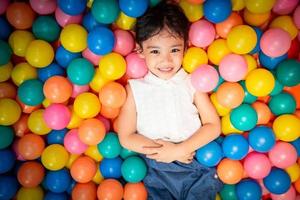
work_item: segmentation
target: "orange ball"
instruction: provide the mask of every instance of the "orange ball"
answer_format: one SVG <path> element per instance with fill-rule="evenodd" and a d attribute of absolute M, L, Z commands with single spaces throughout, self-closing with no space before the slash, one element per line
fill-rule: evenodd
<path fill-rule="evenodd" d="M 96 199 L 97 189 L 96 184 L 93 182 L 89 182 L 87 183 L 78 183 L 73 187 L 72 194 L 72 199 L 77 200 L 92 200 Z"/>
<path fill-rule="evenodd" d="M 216 31 L 219 36 L 223 38 L 227 38 L 228 33 L 230 32 L 231 28 L 238 25 L 242 25 L 243 23 L 241 16 L 235 12 L 232 12 L 231 14 L 226 20 L 216 24 Z"/>
<path fill-rule="evenodd" d="M 18 2 L 13 2 L 15 3 L 11 3 L 7 8 L 6 13 L 6 17 L 8 21 L 14 28 L 19 29 L 26 29 L 31 28 L 35 17 L 35 13 L 34 12 L 28 3 Z"/>
<path fill-rule="evenodd" d="M 233 82 L 223 82 L 219 87 L 216 93 L 217 101 L 223 106 L 229 108 L 235 108 L 239 106 L 243 101 L 244 97 L 244 91 L 242 87 L 239 83 Z"/>
<path fill-rule="evenodd" d="M 24 115 L 21 115 L 20 119 L 14 124 L 13 125 L 13 126 L 16 136 L 20 137 L 24 137 L 23 136 L 30 131 L 29 130 L 27 123 L 28 121 L 28 117 L 30 117 L 26 114 L 22 114 Z"/>
<path fill-rule="evenodd" d="M 204 0 L 187 0 L 187 2 L 194 4 L 200 4 L 204 2 Z"/>
<path fill-rule="evenodd" d="M 258 118 L 257 125 L 263 125 L 261 124 L 267 125 L 270 120 L 272 116 L 272 114 L 270 108 L 266 104 L 262 102 L 257 101 L 253 103 L 252 106 L 255 110 L 257 112 Z"/>
<path fill-rule="evenodd" d="M 102 87 L 99 93 L 99 98 L 102 105 L 105 106 L 113 108 L 118 108 L 122 106 L 125 102 L 126 98 L 126 91 L 124 87 L 119 83 L 115 82 L 109 82 Z"/>
<path fill-rule="evenodd" d="M 66 101 L 71 97 L 72 93 L 72 85 L 67 78 L 66 78 L 62 76 L 53 76 L 45 81 L 43 89 L 45 97 L 51 101 L 49 102 L 56 103 L 62 103 Z"/>
<path fill-rule="evenodd" d="M 231 160 L 227 158 L 224 158 L 219 164 L 217 168 L 217 173 L 220 179 L 220 180 L 226 184 L 235 184 L 237 183 L 243 178 L 244 174 L 243 165 L 237 160 Z"/>
<path fill-rule="evenodd" d="M 16 99 L 21 108 L 23 113 L 25 113 L 29 114 L 33 112 L 34 111 L 38 110 L 41 106 L 41 104 L 34 106 L 27 105 L 20 101 L 18 97 Z"/>
<path fill-rule="evenodd" d="M 120 111 L 120 108 L 114 108 L 110 107 L 102 106 L 100 112 L 100 114 L 106 118 L 110 119 L 114 119 L 115 118 L 119 115 Z"/>
<path fill-rule="evenodd" d="M 23 187 L 27 187 L 30 188 L 36 187 L 42 182 L 45 175 L 45 170 L 42 164 L 38 162 L 33 161 L 30 161 L 23 163 L 20 167 L 17 173 L 17 177 L 19 182 Z"/>
<path fill-rule="evenodd" d="M 284 90 L 291 94 L 294 98 L 296 102 L 296 108 L 299 109 L 300 107 L 300 84 L 297 85 L 292 87 L 285 87 Z"/>
<path fill-rule="evenodd" d="M 105 179 L 105 180 L 101 182 L 97 190 L 97 196 L 99 200 L 121 200 L 123 196 L 123 188 L 122 184 L 118 181 L 114 179 Z"/>
<path fill-rule="evenodd" d="M 300 193 L 300 178 L 299 178 L 294 182 L 294 186 L 297 192 Z"/>
<path fill-rule="evenodd" d="M 80 183 L 86 183 L 92 180 L 92 179 L 96 173 L 97 169 L 97 168 L 96 164 L 94 160 L 87 156 L 82 156 L 78 158 L 73 162 L 73 163 L 70 170 L 72 178 L 76 181 Z"/>
<path fill-rule="evenodd" d="M 147 191 L 143 183 L 141 182 L 137 183 L 127 183 L 124 188 L 124 197 L 123 195 L 124 200 L 146 200 L 148 195 Z"/>
<path fill-rule="evenodd" d="M 15 99 L 17 95 L 17 91 L 15 86 L 12 84 L 8 82 L 4 82 L 0 83 L 0 98 L 8 98 Z"/>
<path fill-rule="evenodd" d="M 105 127 L 102 121 L 101 121 L 97 119 L 93 118 L 91 119 L 87 119 L 83 121 L 79 127 L 78 132 L 80 140 L 84 143 L 88 145 L 96 145 L 102 141 L 104 139 L 106 131 Z"/>
<path fill-rule="evenodd" d="M 26 160 L 32 160 L 36 159 L 40 157 L 45 147 L 45 143 L 42 137 L 38 135 L 30 133 L 31 134 L 27 134 L 20 138 L 20 139 L 17 146 L 19 154 Z"/>

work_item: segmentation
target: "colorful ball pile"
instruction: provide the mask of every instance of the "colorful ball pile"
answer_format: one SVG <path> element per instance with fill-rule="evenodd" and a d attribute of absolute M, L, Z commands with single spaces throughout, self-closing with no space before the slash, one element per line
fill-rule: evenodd
<path fill-rule="evenodd" d="M 142 181 L 148 170 L 143 161 L 137 154 L 122 147 L 114 130 L 114 120 L 118 115 L 126 97 L 124 86 L 129 78 L 141 78 L 148 72 L 145 62 L 134 50 L 135 46 L 133 29 L 137 18 L 149 8 L 154 6 L 161 0 L 32 0 L 28 2 L 1 0 L 0 5 L 0 192 L 0 199 L 34 200 L 71 199 L 81 200 L 96 199 L 147 199 L 147 192 Z M 300 11 L 299 0 L 177 0 L 176 2 L 183 10 L 191 24 L 189 32 L 189 45 L 183 60 L 183 68 L 191 74 L 193 86 L 200 91 L 209 93 L 212 102 L 221 118 L 222 134 L 218 139 L 199 149 L 194 157 L 203 165 L 217 168 L 217 173 L 224 186 L 216 198 L 225 200 L 232 199 L 257 200 L 261 199 L 286 200 L 300 199 L 300 31 Z"/>

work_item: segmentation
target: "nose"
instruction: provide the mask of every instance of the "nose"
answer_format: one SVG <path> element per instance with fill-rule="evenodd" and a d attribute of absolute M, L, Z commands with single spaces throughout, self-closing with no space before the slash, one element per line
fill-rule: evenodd
<path fill-rule="evenodd" d="M 172 57 L 170 53 L 166 53 L 165 57 L 164 55 L 164 60 L 168 62 L 171 62 L 172 61 Z"/>

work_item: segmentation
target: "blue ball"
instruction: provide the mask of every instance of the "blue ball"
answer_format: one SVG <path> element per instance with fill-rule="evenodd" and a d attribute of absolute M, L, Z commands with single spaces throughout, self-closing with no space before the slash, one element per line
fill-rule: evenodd
<path fill-rule="evenodd" d="M 38 71 L 38 78 L 42 81 L 44 82 L 49 78 L 56 75 L 64 76 L 65 75 L 65 71 L 64 68 L 60 67 L 59 65 L 55 63 L 51 63 L 51 64 L 44 68 L 39 68 Z"/>
<path fill-rule="evenodd" d="M 14 152 L 8 149 L 3 149 L 1 150 L 0 151 L 0 174 L 2 174 L 8 172 L 13 169 L 15 162 L 16 158 L 14 153 L 12 153 Z"/>
<path fill-rule="evenodd" d="M 88 32 L 92 31 L 93 29 L 99 26 L 103 26 L 102 27 L 106 25 L 103 24 L 98 22 L 94 17 L 91 12 L 89 12 L 83 17 L 83 21 L 82 23 L 85 28 L 85 30 L 86 28 Z"/>
<path fill-rule="evenodd" d="M 148 0 L 120 0 L 119 3 L 120 8 L 122 12 L 123 12 L 128 16 L 135 18 L 142 16 L 146 11 L 149 5 L 149 4 Z"/>
<path fill-rule="evenodd" d="M 236 193 L 239 200 L 260 200 L 262 196 L 262 190 L 259 184 L 254 180 L 249 179 L 245 179 L 238 183 L 236 187 Z"/>
<path fill-rule="evenodd" d="M 59 193 L 67 191 L 68 188 L 71 183 L 71 177 L 69 171 L 65 169 L 60 169 L 62 170 L 52 171 L 48 171 L 45 178 L 45 183 L 48 190 L 55 193 Z"/>
<path fill-rule="evenodd" d="M 279 169 L 279 168 L 274 167 L 270 170 L 272 171 L 263 179 L 264 186 L 272 193 L 277 194 L 282 194 L 288 191 L 290 187 L 291 183 L 291 180 L 289 175 L 283 169 Z"/>
<path fill-rule="evenodd" d="M 231 134 L 226 136 L 222 144 L 222 149 L 225 157 L 229 158 L 233 160 L 240 160 L 244 158 L 247 154 L 249 149 L 249 145 L 245 137 L 239 134 Z"/>
<path fill-rule="evenodd" d="M 12 32 L 13 29 L 12 28 L 6 19 L 7 18 L 1 17 L 0 18 L 0 39 L 5 40 L 7 40 Z"/>
<path fill-rule="evenodd" d="M 232 9 L 232 5 L 230 0 L 206 0 L 204 3 L 203 9 L 205 18 L 209 21 L 215 23 L 219 23 L 225 20 L 230 16 Z"/>
<path fill-rule="evenodd" d="M 87 0 L 58 0 L 58 5 L 61 10 L 65 13 L 72 16 L 81 14 L 85 9 L 87 4 Z"/>
<path fill-rule="evenodd" d="M 111 52 L 113 49 L 115 42 L 115 40 L 113 32 L 109 29 L 105 27 L 96 27 L 90 32 L 89 33 L 87 38 L 88 48 L 94 53 L 98 55 L 104 55 Z"/>
<path fill-rule="evenodd" d="M 34 106 L 41 104 L 45 98 L 43 91 L 43 84 L 40 80 L 36 79 L 25 80 L 19 87 L 18 90 L 18 96 L 21 102 L 27 105 Z"/>
<path fill-rule="evenodd" d="M 115 157 L 117 158 L 106 158 L 101 161 L 99 167 L 100 171 L 102 175 L 105 179 L 108 178 L 113 178 L 117 179 L 121 177 L 122 176 L 121 171 L 121 166 L 123 161 L 122 160 L 120 157 Z"/>
<path fill-rule="evenodd" d="M 55 59 L 60 66 L 66 68 L 73 59 L 81 57 L 81 53 L 74 53 L 67 50 L 62 46 L 62 45 L 58 47 L 56 51 L 55 58 Z"/>
<path fill-rule="evenodd" d="M 15 176 L 1 175 L 0 178 L 0 200 L 5 200 L 14 199 L 12 198 L 16 195 L 18 188 L 18 182 L 16 177 Z"/>
<path fill-rule="evenodd" d="M 281 56 L 277 57 L 270 57 L 266 55 L 261 51 L 259 53 L 259 60 L 261 65 L 266 68 L 270 70 L 275 69 L 280 62 L 288 58 L 288 54 L 287 53 Z"/>
<path fill-rule="evenodd" d="M 68 197 L 66 193 L 59 193 L 47 192 L 44 198 L 44 200 L 68 200 Z"/>
<path fill-rule="evenodd" d="M 216 166 L 219 163 L 223 156 L 223 154 L 222 150 L 220 146 L 217 142 L 213 141 L 200 148 L 196 151 L 196 158 L 198 161 L 200 163 L 205 166 L 210 167 Z"/>
<path fill-rule="evenodd" d="M 300 157 L 300 138 L 299 138 L 295 140 L 291 142 L 290 142 L 295 148 L 297 152 L 298 157 Z"/>
<path fill-rule="evenodd" d="M 67 194 L 71 195 L 74 187 L 77 183 L 75 180 L 71 179 L 71 182 L 66 191 L 67 191 Z"/>
<path fill-rule="evenodd" d="M 47 135 L 47 141 L 48 145 L 55 144 L 64 144 L 64 138 L 66 134 L 68 131 L 68 129 L 64 128 L 66 129 L 57 130 L 53 130 L 48 134 Z"/>
<path fill-rule="evenodd" d="M 256 46 L 248 53 L 250 54 L 254 54 L 258 52 L 259 50 L 260 52 L 260 41 L 262 34 L 263 33 L 261 29 L 257 27 L 251 27 L 255 30 L 257 37 L 257 41 Z"/>
<path fill-rule="evenodd" d="M 256 151 L 259 152 L 264 153 L 269 151 L 274 147 L 276 140 L 275 135 L 272 129 L 268 127 L 264 126 L 259 126 L 257 127 L 256 127 L 249 132 L 248 138 L 250 146 Z"/>

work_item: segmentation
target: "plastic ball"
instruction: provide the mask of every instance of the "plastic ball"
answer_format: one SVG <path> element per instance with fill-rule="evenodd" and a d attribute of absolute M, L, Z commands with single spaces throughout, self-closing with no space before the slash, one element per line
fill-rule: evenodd
<path fill-rule="evenodd" d="M 47 192 L 45 195 L 44 199 L 47 200 L 68 200 L 68 197 L 66 193 L 61 193 Z"/>
<path fill-rule="evenodd" d="M 120 157 L 123 159 L 125 159 L 131 156 L 135 156 L 138 154 L 136 152 L 129 150 L 125 148 L 122 148 L 121 152 L 120 153 Z"/>
<path fill-rule="evenodd" d="M 146 0 L 130 0 L 128 1 L 124 0 L 120 0 L 119 3 L 120 8 L 122 12 L 123 12 L 127 15 L 131 17 L 135 17 L 136 18 L 142 16 L 146 11 L 148 7 L 148 1 Z"/>
<path fill-rule="evenodd" d="M 106 158 L 102 160 L 99 166 L 100 171 L 102 175 L 105 179 L 112 178 L 117 179 L 121 177 L 122 176 L 121 171 L 121 166 L 123 161 L 122 160 L 120 157 L 117 157 L 113 158 Z"/>
<path fill-rule="evenodd" d="M 204 64 L 202 65 L 201 65 L 196 69 L 192 72 L 191 79 L 192 84 L 197 91 L 204 92 L 208 92 L 213 90 L 217 85 L 219 80 L 219 76 L 217 70 L 213 67 L 209 65 Z"/>
<path fill-rule="evenodd" d="M 54 63 L 52 63 L 46 67 L 38 69 L 37 71 L 38 77 L 40 80 L 44 82 L 49 78 L 56 75 L 60 76 L 64 76 L 65 74 L 65 70 L 57 64 L 53 62 Z"/>
<path fill-rule="evenodd" d="M 118 138 L 116 134 L 112 132 L 110 132 L 106 134 L 104 140 L 103 138 L 102 142 L 97 145 L 99 151 L 104 158 L 114 158 L 118 156 L 120 154 L 121 150 L 121 146 Z"/>
<path fill-rule="evenodd" d="M 280 28 L 284 30 L 289 33 L 290 36 L 292 40 L 296 38 L 298 33 L 298 30 L 294 22 L 293 23 L 293 18 L 290 16 L 279 16 L 272 20 L 272 21 L 270 25 L 270 28 Z"/>
<path fill-rule="evenodd" d="M 67 106 L 60 104 L 52 104 L 46 108 L 43 114 L 44 119 L 48 127 L 54 130 L 60 130 L 66 127 L 68 124 L 70 120 L 71 116 L 71 114 Z"/>
<path fill-rule="evenodd" d="M 122 162 L 121 170 L 123 178 L 128 182 L 132 183 L 136 183 L 141 181 L 145 177 L 147 172 L 147 168 L 145 162 L 139 157 L 135 156 L 131 156 L 124 160 L 123 164 Z"/>
<path fill-rule="evenodd" d="M 78 132 L 79 137 L 82 142 L 88 145 L 96 145 L 102 141 L 104 139 L 105 135 L 105 128 L 104 123 L 97 119 L 87 119 L 82 122 L 79 127 Z"/>
<path fill-rule="evenodd" d="M 265 186 L 271 193 L 276 194 L 282 194 L 288 191 L 289 187 L 290 189 L 291 181 L 289 176 L 284 170 L 274 167 L 271 170 L 271 171 L 268 176 L 263 179 L 263 182 Z"/>
<path fill-rule="evenodd" d="M 109 53 L 112 51 L 115 44 L 115 40 L 113 32 L 109 29 L 105 27 L 97 27 L 88 33 L 87 40 L 88 48 L 94 53 L 98 55 L 104 55 Z"/>
<path fill-rule="evenodd" d="M 255 150 L 255 151 L 264 153 L 268 152 L 274 147 L 276 138 L 275 137 L 273 130 L 271 128 L 264 126 L 259 126 L 257 127 L 256 127 L 249 132 L 248 138 L 250 146 Z"/>
<path fill-rule="evenodd" d="M 214 40 L 208 48 L 207 53 L 208 58 L 213 64 L 218 65 L 224 56 L 230 53 L 231 53 L 231 51 L 227 45 L 227 44 L 226 40 L 222 39 L 216 39 L 218 40 Z"/>
<path fill-rule="evenodd" d="M 288 59 L 279 63 L 276 69 L 276 76 L 279 82 L 285 86 L 289 86 L 289 87 L 298 85 L 300 82 L 300 62 L 294 59 Z"/>
<path fill-rule="evenodd" d="M 284 169 L 293 165 L 297 160 L 297 152 L 293 145 L 289 143 L 285 142 L 277 142 L 275 146 L 268 152 L 269 158 L 273 165 L 276 167 Z"/>
<path fill-rule="evenodd" d="M 75 98 L 74 105 L 74 110 L 77 115 L 81 118 L 92 118 L 96 116 L 99 113 L 101 106 L 99 99 L 96 95 L 90 92 L 86 92 L 82 93 Z"/>
<path fill-rule="evenodd" d="M 0 149 L 3 149 L 11 145 L 13 141 L 14 137 L 14 131 L 11 127 L 7 126 L 0 126 L 1 138 L 0 145 Z"/>
<path fill-rule="evenodd" d="M 65 149 L 62 145 L 57 144 L 53 144 L 48 146 L 47 146 L 43 152 L 41 158 L 42 164 L 49 170 L 59 170 L 63 168 L 66 164 L 68 160 L 69 156 L 68 152 Z"/>
<path fill-rule="evenodd" d="M 223 183 L 228 184 L 234 184 L 238 183 L 242 179 L 244 172 L 242 164 L 241 165 L 240 161 L 235 160 L 231 160 L 227 158 L 226 158 L 222 160 L 217 167 L 217 172 L 218 176 Z"/>
<path fill-rule="evenodd" d="M 8 149 L 4 149 L 0 150 L 0 174 L 3 174 L 8 172 L 13 169 L 15 163 L 16 157 L 13 151 Z"/>
<path fill-rule="evenodd" d="M 194 22 L 202 18 L 203 16 L 203 4 L 194 4 L 190 2 L 187 0 L 181 0 L 180 2 L 179 0 L 179 5 L 182 9 L 185 15 L 190 22 Z"/>
<path fill-rule="evenodd" d="M 83 153 L 84 153 L 88 146 L 80 140 L 78 132 L 78 129 L 72 129 L 65 135 L 64 140 L 64 145 L 67 151 L 71 153 L 71 154 L 75 154 L 79 155 Z"/>
<path fill-rule="evenodd" d="M 9 43 L 15 55 L 22 57 L 25 57 L 27 50 L 28 45 L 34 40 L 34 36 L 31 32 L 23 30 L 15 30 L 9 37 Z"/>
<path fill-rule="evenodd" d="M 300 165 L 299 167 L 298 163 L 295 163 L 289 167 L 285 169 L 286 171 L 289 175 L 291 179 L 291 182 L 295 182 L 299 179 L 300 175 Z"/>
<path fill-rule="evenodd" d="M 95 183 L 93 182 L 89 182 L 87 183 L 76 183 L 70 192 L 72 199 L 85 200 L 92 199 L 96 199 L 97 192 L 97 188 Z"/>
<path fill-rule="evenodd" d="M 8 62 L 7 64 L 0 66 L 0 83 L 7 81 L 9 79 L 10 79 L 12 71 L 13 71 L 13 67 L 11 62 Z"/>
<path fill-rule="evenodd" d="M 6 12 L 6 17 L 10 24 L 16 29 L 27 29 L 31 28 L 35 17 L 35 13 L 34 12 L 28 3 L 22 2 L 14 2 L 8 5 Z"/>
<path fill-rule="evenodd" d="M 118 27 L 124 30 L 132 30 L 134 27 L 136 23 L 136 18 L 135 18 L 128 16 L 122 12 L 120 12 L 119 16 L 116 21 L 117 22 L 115 22 Z"/>
<path fill-rule="evenodd" d="M 17 148 L 20 155 L 26 160 L 32 160 L 36 159 L 40 157 L 45 147 L 45 143 L 42 137 L 38 135 L 29 133 L 31 134 L 29 134 L 24 135 L 22 138 L 21 137 L 17 144 Z"/>
<path fill-rule="evenodd" d="M 230 108 L 228 108 L 220 104 L 217 99 L 216 94 L 217 93 L 212 93 L 210 97 L 211 101 L 216 109 L 216 110 L 219 115 L 220 116 L 224 116 L 228 114 L 229 114 L 230 110 Z"/>
<path fill-rule="evenodd" d="M 107 55 L 103 56 L 99 63 L 99 69 L 100 73 L 103 77 L 104 78 L 111 80 L 116 80 L 120 78 L 125 74 L 126 70 L 126 62 L 125 60 L 120 54 L 116 53 L 112 52 L 114 53 L 105 54 Z"/>
<path fill-rule="evenodd" d="M 55 11 L 57 4 L 58 3 L 54 0 L 43 1 L 35 0 L 30 0 L 30 5 L 33 10 L 37 13 L 41 15 L 45 15 L 53 13 Z"/>
<path fill-rule="evenodd" d="M 296 197 L 296 192 L 293 186 L 291 186 L 288 191 L 282 194 L 271 194 L 271 198 L 274 200 L 296 200 L 300 198 L 298 197 Z"/>
<path fill-rule="evenodd" d="M 241 135 L 237 134 L 230 134 L 225 137 L 223 142 L 222 143 L 222 149 L 225 157 L 226 157 L 233 160 L 240 160 L 244 158 L 247 155 L 249 147 L 247 140 Z"/>
<path fill-rule="evenodd" d="M 43 86 L 42 82 L 36 79 L 30 79 L 32 80 L 27 80 L 25 81 L 19 86 L 18 91 L 18 96 L 19 98 L 23 103 L 27 105 L 34 106 L 41 104 L 45 97 L 44 98 L 43 90 Z"/>
<path fill-rule="evenodd" d="M 220 191 L 220 195 L 222 199 L 230 199 L 235 200 L 237 199 L 236 192 L 236 188 L 235 190 L 236 186 L 234 185 L 228 184 L 224 184 L 222 190 Z"/>
<path fill-rule="evenodd" d="M 94 0 L 91 10 L 93 16 L 99 23 L 108 24 L 112 23 L 116 20 L 118 16 L 120 11 L 119 8 L 118 1 L 114 0 L 109 1 L 103 0 Z"/>
<path fill-rule="evenodd" d="M 288 56 L 287 54 L 281 55 L 283 56 L 275 57 L 271 57 L 266 55 L 262 52 L 259 52 L 259 60 L 262 66 L 264 66 L 266 68 L 272 70 L 277 68 L 278 64 L 285 60 Z"/>
<path fill-rule="evenodd" d="M 60 36 L 60 40 L 63 47 L 67 50 L 75 53 L 83 51 L 87 46 L 87 32 L 81 25 L 75 24 L 69 24 L 62 29 Z"/>
<path fill-rule="evenodd" d="M 97 190 L 97 195 L 98 199 L 113 199 L 118 200 L 122 199 L 123 195 L 123 187 L 121 183 L 117 180 L 113 179 L 107 179 L 100 183 L 100 184 Z"/>
<path fill-rule="evenodd" d="M 32 31 L 36 38 L 39 39 L 44 40 L 48 42 L 53 42 L 59 38 L 60 31 L 61 31 L 59 26 L 55 19 L 53 17 L 47 16 L 39 16 L 34 22 L 32 27 Z"/>
<path fill-rule="evenodd" d="M 53 130 L 48 134 L 47 135 L 47 143 L 48 145 L 53 144 L 63 144 L 64 138 L 68 130 L 69 129 L 64 128 L 66 129 L 57 130 Z"/>
<path fill-rule="evenodd" d="M 132 35 L 129 31 L 117 29 L 117 30 L 114 31 L 114 35 L 115 41 L 113 51 L 122 55 L 122 56 L 126 56 L 127 55 L 134 49 L 135 43 L 134 39 Z M 126 60 L 127 62 L 127 59 Z"/>
<path fill-rule="evenodd" d="M 146 188 L 142 182 L 138 182 L 140 183 L 126 183 L 126 185 L 124 187 L 124 197 L 123 195 L 124 200 L 146 200 L 148 195 L 147 193 L 147 189 Z"/>
<path fill-rule="evenodd" d="M 256 126 L 257 122 L 257 114 L 255 110 L 248 104 L 241 104 L 240 106 L 232 110 L 232 111 L 230 115 L 230 119 L 234 127 L 238 129 L 243 131 L 247 131 L 250 130 Z"/>
<path fill-rule="evenodd" d="M 0 41 L 0 56 L 1 54 L 0 59 L 0 66 L 3 65 L 7 64 L 11 58 L 12 54 L 12 50 L 10 46 L 5 42 L 1 40 Z"/>
<path fill-rule="evenodd" d="M 100 26 L 106 26 L 102 24 L 96 21 L 96 20 L 93 16 L 91 12 L 87 12 L 84 16 L 82 22 L 83 25 L 88 32 L 89 32 L 95 28 L 95 27 Z"/>
<path fill-rule="evenodd" d="M 216 32 L 214 27 L 213 24 L 205 20 L 198 20 L 192 24 L 189 30 L 189 39 L 192 44 L 197 47 L 206 47 L 212 43 L 215 37 Z"/>
<path fill-rule="evenodd" d="M 236 82 L 241 80 L 244 79 L 247 73 L 247 63 L 244 57 L 236 54 L 229 54 L 225 56 L 224 56 L 219 65 L 219 70 L 220 74 L 224 80 L 232 82 Z"/>
<path fill-rule="evenodd" d="M 205 166 L 210 167 L 216 166 L 221 160 L 223 156 L 223 154 L 222 150 L 220 146 L 217 142 L 213 141 L 200 148 L 196 151 L 196 158 L 198 162 Z"/>
<path fill-rule="evenodd" d="M 241 85 L 237 83 L 225 82 L 224 81 L 219 87 L 216 93 L 216 97 L 218 102 L 223 106 L 227 108 L 235 108 L 239 106 L 243 101 L 244 97 L 244 91 Z"/>
<path fill-rule="evenodd" d="M 235 12 L 232 12 L 230 16 L 224 21 L 216 24 L 216 32 L 219 36 L 223 38 L 227 38 L 227 36 L 230 31 L 234 26 L 241 25 L 242 23 L 242 19 L 240 15 Z"/>
<path fill-rule="evenodd" d="M 263 32 L 260 28 L 256 27 L 253 27 L 253 28 L 255 32 L 257 37 L 257 41 L 255 47 L 248 53 L 250 54 L 254 54 L 260 51 L 260 40 L 263 33 Z"/>
<path fill-rule="evenodd" d="M 258 118 L 257 125 L 261 125 L 268 124 L 270 122 L 272 115 L 270 108 L 264 103 L 262 102 L 257 101 L 252 104 L 252 106 L 255 110 L 257 114 Z"/>
<path fill-rule="evenodd" d="M 270 173 L 271 169 L 271 163 L 266 155 L 262 154 L 263 153 L 251 152 L 246 157 L 244 161 L 244 168 L 247 175 L 251 178 L 256 179 L 260 179 L 264 178 Z"/>
<path fill-rule="evenodd" d="M 44 178 L 45 172 L 45 170 L 41 163 L 36 162 L 32 161 L 30 161 L 22 164 L 18 170 L 17 175 L 18 180 L 20 184 L 24 187 L 33 188 L 31 187 L 36 187 L 41 183 Z"/>
<path fill-rule="evenodd" d="M 68 100 L 70 97 L 72 93 L 72 86 L 68 79 L 62 76 L 53 76 L 49 78 L 48 78 L 44 84 L 43 89 L 44 93 L 46 98 L 50 100 L 50 102 L 55 103 L 62 103 Z"/>
<path fill-rule="evenodd" d="M 270 11 L 263 13 L 254 13 L 250 11 L 247 9 L 245 9 L 243 13 L 243 16 L 245 21 L 248 25 L 255 26 L 261 26 L 268 22 L 269 19 L 270 21 L 271 12 L 272 11 Z"/>
<path fill-rule="evenodd" d="M 82 183 L 86 183 L 92 180 L 92 179 L 96 173 L 97 169 L 96 164 L 94 160 L 87 156 L 81 156 L 74 161 L 71 167 L 70 172 L 73 179 L 77 182 Z"/>
<path fill-rule="evenodd" d="M 300 28 L 300 19 L 299 21 L 300 13 L 300 6 L 297 6 L 294 12 L 293 16 L 293 20 L 298 29 Z M 298 37 L 299 39 L 299 36 Z"/>
<path fill-rule="evenodd" d="M 262 190 L 259 184 L 254 180 L 249 179 L 245 179 L 238 183 L 236 186 L 237 195 L 238 199 L 249 200 L 260 200 L 262 196 Z"/>
<path fill-rule="evenodd" d="M 72 15 L 67 14 L 64 12 L 58 7 L 57 7 L 55 11 L 55 18 L 57 22 L 61 27 L 65 27 L 70 24 L 81 24 L 82 18 L 82 14 L 72 16 Z"/>
<path fill-rule="evenodd" d="M 219 23 L 225 20 L 230 16 L 232 9 L 231 1 L 227 0 L 223 1 L 213 0 L 209 0 L 211 1 L 205 1 L 203 7 L 204 15 L 208 21 L 210 21 L 214 23 Z"/>
<path fill-rule="evenodd" d="M 73 59 L 81 57 L 81 53 L 77 53 L 71 52 L 67 50 L 62 46 L 59 46 L 56 51 L 55 58 L 55 59 L 59 65 L 65 68 L 68 66 Z"/>
<path fill-rule="evenodd" d="M 64 12 L 70 15 L 77 15 L 83 13 L 86 8 L 87 0 L 58 0 L 57 5 L 58 3 L 59 8 L 63 10 L 63 12 Z"/>
<path fill-rule="evenodd" d="M 6 199 L 13 199 L 18 190 L 18 182 L 16 178 L 16 177 L 8 175 L 1 175 L 0 178 L 0 194 L 1 198 Z"/>
<path fill-rule="evenodd" d="M 120 84 L 116 82 L 109 82 L 102 87 L 99 93 L 99 97 L 100 101 L 103 106 L 115 108 L 119 108 L 125 103 L 126 97 L 126 91 L 124 87 Z"/>
<path fill-rule="evenodd" d="M 21 109 L 19 105 L 15 100 L 8 98 L 1 98 L 0 101 L 0 125 L 5 125 L 3 126 L 11 125 L 18 121 L 21 115 Z"/>
<path fill-rule="evenodd" d="M 77 58 L 73 60 L 72 60 L 67 68 L 67 74 L 70 81 L 74 84 L 81 85 L 85 85 L 89 83 L 92 79 L 95 73 L 94 67 L 92 63 L 91 63 L 87 60 L 83 58 Z"/>
<path fill-rule="evenodd" d="M 44 109 L 40 109 L 33 111 L 30 115 L 28 119 L 28 128 L 34 133 L 39 135 L 43 135 L 48 134 L 51 130 L 47 125 L 45 122 L 43 117 Z"/>
<path fill-rule="evenodd" d="M 148 70 L 145 60 L 145 59 L 138 57 L 140 56 L 136 53 L 130 53 L 130 54 L 126 56 L 126 65 L 127 63 L 126 70 L 126 75 L 127 75 L 131 78 L 141 78 L 145 76 L 147 74 Z"/>
<path fill-rule="evenodd" d="M 12 79 L 15 84 L 15 85 L 19 86 L 21 84 L 25 81 L 31 79 L 36 79 L 37 77 L 37 72 L 36 68 L 32 67 L 32 66 L 25 62 L 23 62 L 16 65 L 15 66 L 12 71 L 11 76 Z"/>
<path fill-rule="evenodd" d="M 288 114 L 284 114 L 279 116 L 274 120 L 273 125 L 273 129 L 277 139 L 284 141 L 289 142 L 296 140 L 300 135 L 300 119 L 295 116 L 295 115 Z"/>
<path fill-rule="evenodd" d="M 296 102 L 294 98 L 291 94 L 284 92 L 283 92 L 276 95 L 272 96 L 269 102 L 269 106 L 273 114 L 277 116 L 279 115 L 286 114 L 293 114 L 296 110 Z"/>
<path fill-rule="evenodd" d="M 201 48 L 195 47 L 192 47 L 188 48 L 184 56 L 182 65 L 185 70 L 190 73 L 194 71 L 200 65 L 209 63 L 208 62 L 208 58 L 206 52 Z"/>
<path fill-rule="evenodd" d="M 4 40 L 8 40 L 7 39 L 10 35 L 12 31 L 12 28 L 5 17 L 0 17 L 0 27 L 2 31 L 1 31 L 0 35 L 0 39 Z M 3 8 L 0 5 L 1 9 Z"/>
<path fill-rule="evenodd" d="M 277 0 L 274 5 L 272 9 L 273 12 L 280 15 L 284 15 L 289 14 L 294 10 L 297 5 L 299 1 L 297 0 L 288 0 L 290 1 L 282 0 Z"/>
<path fill-rule="evenodd" d="M 254 13 L 265 13 L 271 10 L 276 1 L 274 0 L 265 1 L 263 0 L 247 0 L 246 2 L 245 0 L 245 5 L 248 10 Z"/>

